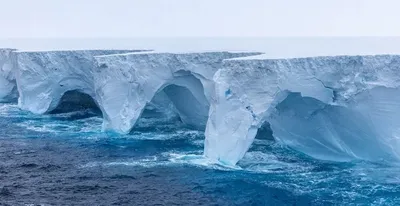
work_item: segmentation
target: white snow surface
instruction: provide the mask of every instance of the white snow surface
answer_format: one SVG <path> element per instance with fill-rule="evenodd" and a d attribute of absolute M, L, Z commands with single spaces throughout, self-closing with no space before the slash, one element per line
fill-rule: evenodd
<path fill-rule="evenodd" d="M 15 53 L 12 52 L 16 50 L 15 49 L 11 49 L 5 48 L 4 49 L 0 48 L 0 102 L 11 102 L 16 100 L 18 96 L 14 73 L 13 73 L 15 66 L 16 68 L 15 62 L 16 64 Z"/>
<path fill-rule="evenodd" d="M 17 59 L 18 65 L 15 70 L 16 79 L 19 95 L 18 103 L 21 108 L 30 111 L 34 113 L 41 114 L 49 112 L 56 108 L 62 96 L 68 91 L 78 91 L 89 95 L 96 101 L 94 88 L 93 71 L 95 67 L 95 62 L 93 56 L 98 55 L 132 52 L 132 50 L 78 50 L 74 51 L 24 52 L 15 52 Z"/>

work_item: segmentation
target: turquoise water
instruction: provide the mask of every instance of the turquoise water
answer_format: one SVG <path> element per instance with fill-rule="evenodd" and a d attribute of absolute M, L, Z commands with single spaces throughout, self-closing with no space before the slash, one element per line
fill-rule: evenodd
<path fill-rule="evenodd" d="M 127 136 L 101 132 L 101 117 L 91 110 L 49 115 L 36 115 L 20 110 L 14 104 L 0 104 L 0 203 L 14 205 L 40 204 L 45 205 L 204 205 L 400 205 L 400 167 L 384 163 L 358 162 L 339 163 L 319 161 L 273 142 L 270 138 L 256 140 L 249 152 L 234 168 L 212 162 L 202 157 L 204 133 L 184 128 L 179 121 L 165 121 L 156 117 L 142 118 L 134 131 Z"/>

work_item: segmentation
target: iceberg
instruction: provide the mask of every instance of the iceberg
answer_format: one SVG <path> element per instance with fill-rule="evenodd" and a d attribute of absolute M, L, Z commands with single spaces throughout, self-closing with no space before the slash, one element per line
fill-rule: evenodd
<path fill-rule="evenodd" d="M 354 159 L 373 160 L 391 159 L 400 160 L 400 150 L 400 56 L 390 55 L 379 55 L 375 56 L 346 56 L 282 59 L 275 60 L 251 58 L 234 59 L 225 61 L 223 68 L 217 71 L 213 79 L 215 83 L 206 130 L 206 137 L 204 153 L 207 157 L 229 164 L 236 164 L 244 155 L 250 147 L 259 129 L 267 122 L 270 126 L 275 140 L 281 143 L 313 157 L 326 160 L 345 161 Z"/>
<path fill-rule="evenodd" d="M 280 59 L 263 59 L 259 52 L 208 52 L 186 53 L 165 53 L 134 50 L 94 50 L 33 52 L 6 50 L 0 50 L 0 63 L 2 70 L 0 97 L 5 101 L 19 96 L 18 101 L 20 108 L 39 114 L 49 113 L 61 111 L 66 108 L 59 106 L 65 104 L 75 107 L 95 107 L 101 110 L 103 117 L 102 131 L 114 131 L 125 135 L 132 130 L 140 117 L 147 111 L 161 112 L 168 117 L 177 116 L 186 126 L 199 130 L 205 130 L 204 155 L 210 159 L 232 165 L 236 164 L 250 148 L 255 138 L 271 133 L 275 141 L 315 158 L 334 161 L 347 161 L 357 159 L 376 161 L 385 160 L 400 161 L 400 55 L 338 56 Z M 18 94 L 15 93 L 15 81 L 18 89 Z"/>
<path fill-rule="evenodd" d="M 94 88 L 93 71 L 96 68 L 95 63 L 94 56 L 107 54 L 136 52 L 132 50 L 72 50 L 70 51 L 21 51 L 15 52 L 17 60 L 17 66 L 15 70 L 16 81 L 19 94 L 18 103 L 19 107 L 37 114 L 42 114 L 51 112 L 56 109 L 61 100 L 66 100 L 70 104 L 93 104 L 96 100 Z M 68 95 L 62 99 L 66 93 Z"/>
<path fill-rule="evenodd" d="M 94 75 L 96 91 L 98 99 L 99 106 L 103 113 L 103 130 L 111 130 L 125 134 L 130 132 L 143 112 L 146 106 L 154 101 L 154 97 L 163 94 L 172 102 L 180 118 L 185 125 L 197 129 L 204 130 L 206 125 L 214 83 L 212 79 L 216 71 L 222 67 L 223 60 L 225 59 L 255 55 L 260 53 L 205 52 L 206 53 L 163 53 L 150 52 L 146 53 L 121 54 L 97 56 L 98 69 Z"/>
<path fill-rule="evenodd" d="M 15 49 L 2 49 L 0 47 L 0 102 L 11 102 L 16 101 L 18 97 L 18 93 L 14 73 L 14 69 L 16 65 L 15 52 L 14 54 Z"/>

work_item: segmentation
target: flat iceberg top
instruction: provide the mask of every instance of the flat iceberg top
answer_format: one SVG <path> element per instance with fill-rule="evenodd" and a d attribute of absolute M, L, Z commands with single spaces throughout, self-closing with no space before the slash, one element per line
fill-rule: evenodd
<path fill-rule="evenodd" d="M 9 48 L 0 48 L 0 51 L 14 51 L 17 49 Z"/>
<path fill-rule="evenodd" d="M 116 54 L 102 55 L 97 56 L 95 57 L 100 57 L 119 56 L 140 55 L 148 54 L 161 55 L 185 55 L 185 54 L 189 55 L 198 54 L 198 55 L 203 54 L 211 55 L 221 53 L 241 54 L 248 53 L 255 56 L 261 55 L 263 54 L 262 52 L 254 51 L 180 51 L 170 52 L 164 51 L 148 50 L 144 50 L 140 52 L 114 53 Z"/>
<path fill-rule="evenodd" d="M 330 59 L 337 59 L 356 58 L 378 58 L 387 57 L 389 58 L 395 56 L 400 56 L 399 54 L 391 54 L 383 53 L 363 55 L 323 55 L 309 56 L 303 57 L 275 58 L 271 58 L 268 54 L 262 53 L 261 54 L 249 56 L 227 59 L 224 61 L 244 61 L 248 60 L 253 61 L 258 61 L 256 60 L 264 61 L 285 60 L 289 60 L 314 59 L 319 59 L 323 60 Z"/>
<path fill-rule="evenodd" d="M 149 52 L 145 52 L 143 53 L 138 53 L 118 54 L 98 56 L 94 57 L 98 64 L 100 69 L 110 67 L 114 70 L 138 70 L 149 67 L 153 68 L 168 68 L 173 69 L 170 71 L 185 70 L 205 75 L 211 78 L 215 71 L 219 69 L 223 60 L 233 58 L 247 56 L 258 55 L 262 53 L 253 53 L 219 52 L 210 52 L 188 53 L 171 53 Z"/>
<path fill-rule="evenodd" d="M 218 69 L 222 68 L 223 60 L 233 58 L 257 55 L 262 54 L 259 52 L 246 52 L 242 53 L 234 52 L 209 52 L 187 53 L 148 52 L 139 52 L 137 53 L 125 53 L 94 56 L 98 65 L 99 72 L 105 72 L 107 78 L 111 76 L 121 74 L 116 71 L 122 71 L 125 73 L 132 73 L 133 76 L 135 72 L 148 72 L 151 70 L 156 71 L 160 69 L 163 73 L 165 69 L 175 72 L 181 70 L 201 74 L 211 79 L 214 74 Z M 104 68 L 109 68 L 105 70 Z"/>
<path fill-rule="evenodd" d="M 138 49 L 151 49 L 160 52 L 194 52 L 217 51 L 257 51 L 265 53 L 265 57 L 271 59 L 290 58 L 324 56 L 351 55 L 399 54 L 400 54 L 400 37 L 233 37 L 229 38 L 219 37 L 188 37 L 186 38 L 103 38 L 92 39 L 86 38 L 34 39 L 0 39 L 0 43 L 3 47 L 16 48 L 23 51 L 42 51 L 65 50 L 100 49 L 102 50 L 119 49 L 125 50 Z"/>
<path fill-rule="evenodd" d="M 45 54 L 51 53 L 49 54 L 75 53 L 82 54 L 87 53 L 91 55 L 92 56 L 102 55 L 106 55 L 118 53 L 133 53 L 138 52 L 147 51 L 149 50 L 120 50 L 106 49 L 102 50 L 98 49 L 90 50 L 92 49 L 83 49 L 81 50 L 53 50 L 33 51 L 29 51 L 19 50 L 15 51 L 15 53 L 24 54 L 40 54 L 47 53 Z"/>
<path fill-rule="evenodd" d="M 150 51 L 133 52 L 121 53 L 117 53 L 105 55 L 98 55 L 94 57 L 101 59 L 99 58 L 118 57 L 116 58 L 121 57 L 123 58 L 129 56 L 147 56 L 151 55 L 158 56 L 166 56 L 170 55 L 170 56 L 174 55 L 185 56 L 217 56 L 223 54 L 231 54 L 234 56 L 238 56 L 236 57 L 231 57 L 234 58 L 246 56 L 257 56 L 263 54 L 262 52 L 256 52 L 236 51 L 211 51 L 191 52 L 166 52 L 154 51 L 148 50 Z"/>

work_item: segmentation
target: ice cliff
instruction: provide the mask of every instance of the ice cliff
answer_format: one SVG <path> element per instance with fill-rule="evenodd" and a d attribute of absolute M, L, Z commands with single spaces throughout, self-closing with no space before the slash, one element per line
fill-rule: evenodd
<path fill-rule="evenodd" d="M 215 88 L 212 98 L 206 131 L 205 156 L 230 164 L 234 164 L 242 158 L 251 145 L 257 133 L 258 129 L 268 122 L 273 132 L 274 138 L 281 143 L 309 155 L 320 159 L 340 161 L 354 159 L 378 160 L 383 159 L 400 159 L 400 56 L 346 56 L 267 60 L 240 59 L 225 61 L 224 67 L 219 70 L 214 76 Z"/>
<path fill-rule="evenodd" d="M 260 53 L 241 53 L 219 52 L 195 53 L 145 53 L 114 55 L 105 55 L 95 57 L 98 63 L 98 69 L 95 73 L 95 84 L 99 105 L 103 113 L 104 122 L 103 127 L 104 130 L 114 130 L 121 133 L 129 133 L 144 110 L 145 106 L 154 101 L 154 97 L 161 95 L 166 96 L 173 104 L 182 122 L 191 127 L 204 130 L 208 117 L 209 108 L 214 85 L 212 79 L 216 71 L 221 68 L 224 59 L 254 55 Z"/>
<path fill-rule="evenodd" d="M 0 98 L 0 102 L 7 102 L 16 101 L 17 97 L 18 97 L 18 93 L 16 85 L 14 73 L 13 72 L 15 68 L 16 64 L 15 53 L 14 54 L 15 49 L 2 49 L 0 47 Z"/>
<path fill-rule="evenodd" d="M 96 101 L 94 87 L 93 70 L 95 67 L 95 61 L 93 56 L 100 55 L 132 52 L 132 50 L 82 50 L 80 51 L 49 51 L 19 52 L 15 52 L 18 64 L 15 70 L 16 82 L 17 82 L 19 95 L 18 103 L 21 108 L 39 114 L 50 112 L 56 108 L 64 94 L 68 92 L 70 98 L 66 98 L 66 101 L 81 101 L 80 94 L 70 92 L 75 91 L 88 95 Z"/>
<path fill-rule="evenodd" d="M 103 129 L 128 134 L 146 109 L 154 109 L 179 116 L 182 122 L 188 126 L 205 131 L 204 153 L 206 157 L 228 164 L 236 164 L 245 154 L 251 146 L 255 137 L 263 131 L 272 131 L 274 139 L 280 143 L 319 159 L 338 161 L 358 159 L 377 161 L 384 160 L 400 160 L 400 56 L 392 55 L 360 56 L 339 56 L 284 59 L 264 59 L 253 56 L 261 53 L 208 52 L 198 53 L 166 53 L 122 51 L 63 51 L 41 52 L 14 52 L 10 50 L 0 50 L 0 65 L 2 69 L 0 85 L 0 98 L 9 99 L 17 96 L 12 92 L 15 87 L 14 73 L 19 95 L 18 103 L 21 108 L 39 114 L 53 112 L 62 102 L 73 102 L 82 105 L 94 105 L 99 107 L 103 115 Z"/>

